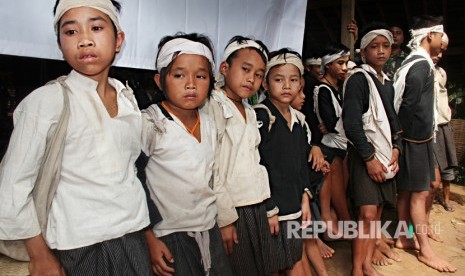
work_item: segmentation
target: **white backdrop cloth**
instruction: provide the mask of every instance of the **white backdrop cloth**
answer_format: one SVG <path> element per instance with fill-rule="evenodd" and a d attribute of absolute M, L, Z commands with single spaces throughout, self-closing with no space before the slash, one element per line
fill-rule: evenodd
<path fill-rule="evenodd" d="M 156 51 L 159 40 L 164 36 L 173 34 L 179 31 L 186 32 L 196 32 L 208 35 L 211 39 L 215 48 L 215 56 L 216 62 L 220 60 L 227 42 L 234 35 L 252 36 L 263 41 L 272 51 L 286 46 L 301 53 L 304 34 L 306 7 L 307 0 L 120 0 L 122 7 L 120 22 L 126 35 L 126 41 L 121 52 L 115 62 L 115 66 L 149 69 L 154 69 Z M 55 33 L 52 25 L 53 19 L 52 11 L 56 0 L 0 0 L 0 54 L 62 60 L 62 56 L 57 46 Z"/>

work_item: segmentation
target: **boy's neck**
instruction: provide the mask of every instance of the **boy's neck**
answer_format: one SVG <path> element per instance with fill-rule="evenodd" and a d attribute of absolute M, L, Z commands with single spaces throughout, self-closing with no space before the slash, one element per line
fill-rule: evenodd
<path fill-rule="evenodd" d="M 164 105 L 168 107 L 169 110 L 168 111 L 174 115 L 180 120 L 183 122 L 184 122 L 187 120 L 191 120 L 192 118 L 196 118 L 197 109 L 183 109 L 176 106 L 172 104 L 167 101 L 163 101 Z"/>
<path fill-rule="evenodd" d="M 400 55 L 401 51 L 401 47 L 398 45 L 394 45 L 393 43 L 392 48 L 391 56 L 392 54 L 392 56 L 396 56 Z"/>
<path fill-rule="evenodd" d="M 283 116 L 284 116 L 290 113 L 290 111 L 289 104 L 280 102 L 275 99 L 271 98 L 269 98 L 270 100 L 273 104 Z"/>

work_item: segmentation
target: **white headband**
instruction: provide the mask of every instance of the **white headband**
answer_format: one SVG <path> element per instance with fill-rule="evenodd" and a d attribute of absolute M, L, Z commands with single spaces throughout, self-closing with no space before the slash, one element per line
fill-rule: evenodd
<path fill-rule="evenodd" d="M 241 49 L 250 47 L 255 48 L 262 52 L 266 59 L 267 60 L 268 60 L 268 56 L 263 48 L 256 42 L 252 40 L 245 40 L 240 43 L 237 41 L 235 41 L 229 44 L 226 48 L 223 55 L 222 62 L 226 61 L 229 56 L 236 51 Z"/>
<path fill-rule="evenodd" d="M 306 59 L 305 62 L 306 65 L 321 65 L 321 58 L 308 58 L 310 59 Z"/>
<path fill-rule="evenodd" d="M 206 57 L 210 63 L 212 68 L 213 73 L 215 66 L 212 53 L 209 48 L 205 45 L 199 42 L 195 42 L 191 40 L 183 38 L 175 38 L 165 43 L 159 51 L 157 58 L 156 64 L 156 68 L 159 73 L 161 69 L 167 67 L 174 59 L 175 54 L 179 55 L 184 54 L 191 54 L 200 55 Z"/>
<path fill-rule="evenodd" d="M 386 37 L 386 38 L 391 46 L 393 43 L 393 37 L 392 33 L 388 30 L 384 29 L 375 29 L 377 30 L 373 30 L 364 35 L 362 39 L 361 38 L 360 49 L 364 49 L 369 43 L 379 35 Z"/>
<path fill-rule="evenodd" d="M 448 36 L 444 31 L 442 39 L 442 43 L 447 44 L 449 44 L 449 40 Z"/>
<path fill-rule="evenodd" d="M 430 33 L 433 32 L 440 33 L 444 33 L 444 30 L 443 25 L 438 25 L 431 27 L 427 28 L 423 28 L 415 30 L 411 29 L 410 32 L 412 38 L 411 39 L 408 44 L 409 49 L 414 49 L 418 47 L 423 39 Z"/>
<path fill-rule="evenodd" d="M 334 61 L 344 56 L 349 56 L 351 52 L 342 50 L 341 51 L 335 54 L 329 55 L 329 54 L 322 57 L 322 62 L 320 66 L 320 70 L 324 75 L 325 71 L 325 65 Z"/>
<path fill-rule="evenodd" d="M 296 55 L 291 53 L 287 53 L 285 54 L 281 54 L 274 57 L 270 59 L 267 65 L 265 75 L 265 79 L 271 69 L 272 68 L 277 65 L 286 64 L 290 64 L 294 65 L 298 68 L 301 75 L 305 74 L 304 73 L 304 67 L 302 63 L 302 60 Z"/>
<path fill-rule="evenodd" d="M 98 10 L 108 15 L 116 27 L 117 31 L 123 31 L 119 23 L 117 15 L 117 11 L 116 9 L 110 0 L 60 0 L 57 7 L 55 15 L 53 25 L 54 23 L 55 33 L 58 33 L 59 26 L 57 25 L 63 15 L 69 10 L 73 8 L 84 7 L 90 7 Z"/>
<path fill-rule="evenodd" d="M 335 54 L 329 55 L 329 54 L 322 57 L 322 63 L 321 65 L 323 66 L 336 60 L 344 56 L 348 56 L 350 55 L 349 51 L 347 51 L 341 50 L 341 51 Z"/>

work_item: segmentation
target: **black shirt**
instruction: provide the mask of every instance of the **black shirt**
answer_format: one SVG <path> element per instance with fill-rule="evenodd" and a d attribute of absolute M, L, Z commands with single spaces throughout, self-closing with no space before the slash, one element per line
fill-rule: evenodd
<path fill-rule="evenodd" d="M 286 120 L 268 98 L 261 102 L 269 108 L 276 120 L 273 124 L 270 131 L 268 131 L 269 121 L 269 116 L 266 110 L 260 109 L 256 109 L 257 121 L 264 123 L 259 130 L 261 137 L 261 142 L 259 146 L 259 151 L 261 159 L 260 163 L 266 168 L 269 176 L 271 194 L 271 198 L 265 201 L 267 210 L 272 210 L 276 205 L 279 209 L 279 216 L 298 213 L 301 209 L 302 196 L 305 188 L 310 188 L 310 168 L 307 161 L 310 150 L 305 127 L 298 122 L 294 124 L 291 131 L 288 126 Z"/>
<path fill-rule="evenodd" d="M 351 142 L 357 150 L 360 155 L 364 160 L 368 160 L 373 156 L 375 151 L 372 145 L 368 141 L 363 128 L 362 115 L 368 111 L 369 105 L 370 90 L 367 79 L 363 73 L 356 73 L 347 80 L 344 96 L 343 110 L 342 115 L 344 128 L 346 136 Z M 393 146 L 394 144 L 400 149 L 401 144 L 400 137 L 401 127 L 395 111 L 393 103 L 394 99 L 394 89 L 391 81 L 386 80 L 384 85 L 372 74 L 368 72 L 375 84 L 385 110 L 390 126 Z"/>

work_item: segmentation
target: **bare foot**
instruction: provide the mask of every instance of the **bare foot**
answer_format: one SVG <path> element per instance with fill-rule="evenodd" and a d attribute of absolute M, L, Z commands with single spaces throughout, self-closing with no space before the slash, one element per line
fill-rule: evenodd
<path fill-rule="evenodd" d="M 382 274 L 379 272 L 370 264 L 371 265 L 363 265 L 362 269 L 363 271 L 363 275 L 366 276 L 384 276 L 384 274 Z"/>
<path fill-rule="evenodd" d="M 431 227 L 432 226 L 428 225 L 428 230 L 427 234 L 429 238 L 437 242 L 443 243 L 444 242 L 441 237 L 437 234 L 436 233 Z"/>
<path fill-rule="evenodd" d="M 380 251 L 384 256 L 390 259 L 398 262 L 401 261 L 400 255 L 396 252 L 391 247 L 384 239 L 381 239 L 377 245 L 375 249 Z"/>
<path fill-rule="evenodd" d="M 326 259 L 332 258 L 334 253 L 335 253 L 334 249 L 333 249 L 324 243 L 321 239 L 317 238 L 317 243 L 321 256 Z"/>
<path fill-rule="evenodd" d="M 432 268 L 437 270 L 441 272 L 456 272 L 457 268 L 448 262 L 436 256 L 434 253 L 430 256 L 425 256 L 420 253 L 418 257 L 419 261 L 420 261 Z"/>
<path fill-rule="evenodd" d="M 395 245 L 396 248 L 401 249 L 411 249 L 420 250 L 420 247 L 417 240 L 413 239 L 414 238 L 408 239 L 404 237 L 399 237 L 396 242 Z"/>
<path fill-rule="evenodd" d="M 372 260 L 372 262 L 373 264 L 379 266 L 385 266 L 390 265 L 393 263 L 392 260 L 387 257 L 377 248 L 376 247 L 373 253 Z"/>

